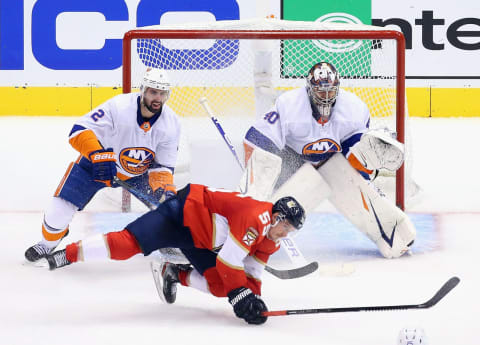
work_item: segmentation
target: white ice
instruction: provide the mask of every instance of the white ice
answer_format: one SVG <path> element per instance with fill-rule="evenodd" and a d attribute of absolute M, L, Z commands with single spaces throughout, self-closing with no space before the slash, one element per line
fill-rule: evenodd
<path fill-rule="evenodd" d="M 216 298 L 189 288 L 180 287 L 175 305 L 165 305 L 158 299 L 149 268 L 149 258 L 138 256 L 125 262 L 81 263 L 52 272 L 45 268 L 26 265 L 23 256 L 25 249 L 39 240 L 42 214 L 68 163 L 77 157 L 66 141 L 74 118 L 26 117 L 2 117 L 0 121 L 0 152 L 2 157 L 0 212 L 0 241 L 3 245 L 0 263 L 0 344 L 27 344 L 116 344 L 243 344 L 250 343 L 352 345 L 357 344 L 380 345 L 395 344 L 398 331 L 404 326 L 423 327 L 432 345 L 477 344 L 477 317 L 479 287 L 480 199 L 479 165 L 477 156 L 480 119 L 411 119 L 414 144 L 414 178 L 424 191 L 407 210 L 418 229 L 419 235 L 410 255 L 396 260 L 387 260 L 380 257 L 374 247 L 338 215 L 329 213 L 314 214 L 296 239 L 308 261 L 318 260 L 322 266 L 333 269 L 323 274 L 317 272 L 301 279 L 281 280 L 264 273 L 263 297 L 271 310 L 376 305 L 413 304 L 424 302 L 432 296 L 449 277 L 459 276 L 461 283 L 433 308 L 425 310 L 323 314 L 272 317 L 263 326 L 251 326 L 236 318 L 226 300 Z M 194 154 L 192 162 L 192 181 L 226 185 L 239 174 L 236 164 L 212 125 L 211 130 L 193 147 L 205 151 L 204 155 Z M 118 198 L 100 195 L 86 210 L 77 214 L 71 226 L 71 232 L 63 245 L 97 232 L 119 230 L 140 213 L 122 214 L 117 212 Z M 333 270 L 343 263 L 354 265 L 355 271 L 347 276 L 336 276 Z M 291 267 L 284 255 L 280 253 L 272 258 L 271 265 L 277 268 Z M 226 132 L 234 132 L 236 126 L 226 123 Z"/>

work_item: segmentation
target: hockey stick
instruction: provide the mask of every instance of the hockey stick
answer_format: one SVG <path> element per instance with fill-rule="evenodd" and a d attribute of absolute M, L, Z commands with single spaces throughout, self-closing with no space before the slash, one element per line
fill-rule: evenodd
<path fill-rule="evenodd" d="M 228 147 L 235 158 L 242 171 L 244 170 L 244 168 L 238 156 L 234 147 L 229 138 L 226 134 L 218 120 L 214 115 L 208 103 L 208 101 L 206 97 L 201 97 L 198 102 L 202 105 L 212 121 Z"/>
<path fill-rule="evenodd" d="M 160 202 L 151 196 L 144 193 L 137 189 L 136 188 L 125 181 L 122 180 L 115 176 L 113 180 L 116 183 L 132 194 L 146 206 L 151 210 L 155 209 L 156 208 L 160 205 Z"/>
<path fill-rule="evenodd" d="M 276 277 L 280 279 L 293 279 L 305 276 L 316 271 L 318 268 L 318 262 L 312 262 L 304 266 L 293 269 L 285 270 L 278 270 L 273 268 L 269 266 L 265 266 L 265 270 L 270 273 Z"/>
<path fill-rule="evenodd" d="M 457 277 L 452 277 L 441 287 L 431 299 L 424 303 L 418 304 L 402 305 L 380 306 L 349 307 L 337 308 L 307 309 L 287 310 L 271 311 L 263 312 L 262 315 L 267 316 L 277 316 L 292 315 L 305 314 L 328 313 L 350 312 L 369 311 L 385 311 L 398 310 L 421 309 L 426 309 L 435 305 L 457 285 L 461 280 Z"/>
<path fill-rule="evenodd" d="M 293 269 L 285 270 L 279 270 L 272 268 L 268 266 L 265 267 L 266 271 L 270 273 L 280 279 L 292 279 L 301 277 L 309 274 L 317 270 L 318 266 L 318 262 L 313 262 L 305 266 Z M 152 197 L 140 191 L 133 186 L 126 182 L 114 176 L 114 181 L 129 192 L 133 194 L 137 198 L 146 206 L 151 210 L 157 208 L 161 203 Z"/>

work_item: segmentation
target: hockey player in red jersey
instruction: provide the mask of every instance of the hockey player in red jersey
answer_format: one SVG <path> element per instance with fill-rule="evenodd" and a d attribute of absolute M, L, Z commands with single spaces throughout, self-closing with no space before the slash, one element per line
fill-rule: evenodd
<path fill-rule="evenodd" d="M 160 274 L 163 281 L 163 299 L 168 303 L 174 303 L 176 296 L 176 284 L 190 286 L 218 297 L 228 297 L 236 316 L 252 324 L 263 324 L 267 318 L 261 314 L 268 309 L 261 298 L 261 275 L 270 255 L 279 249 L 279 239 L 302 227 L 305 219 L 305 210 L 293 197 L 283 197 L 274 204 L 256 200 L 236 192 L 211 188 L 201 185 L 191 184 L 179 191 L 176 196 L 161 204 L 158 208 L 143 215 L 125 227 L 122 231 L 96 235 L 81 241 L 67 245 L 66 249 L 47 255 L 50 269 L 55 269 L 75 262 L 109 258 L 116 260 L 125 260 L 138 253 L 148 255 L 155 250 L 168 247 L 179 248 L 192 265 L 176 265 L 165 262 L 161 267 Z"/>
<path fill-rule="evenodd" d="M 35 262 L 51 252 L 68 233 L 70 224 L 76 212 L 83 209 L 100 189 L 107 187 L 119 187 L 114 181 L 115 176 L 122 180 L 128 180 L 130 184 L 144 193 L 152 195 L 158 200 L 168 198 L 174 195 L 175 191 L 173 180 L 173 174 L 176 163 L 180 132 L 180 123 L 177 115 L 166 103 L 169 97 L 171 84 L 164 70 L 149 68 L 142 78 L 140 92 L 117 95 L 77 120 L 69 135 L 69 143 L 81 154 L 76 162 L 70 164 L 53 197 L 44 214 L 41 235 L 41 241 L 26 250 L 25 257 L 30 262 Z"/>

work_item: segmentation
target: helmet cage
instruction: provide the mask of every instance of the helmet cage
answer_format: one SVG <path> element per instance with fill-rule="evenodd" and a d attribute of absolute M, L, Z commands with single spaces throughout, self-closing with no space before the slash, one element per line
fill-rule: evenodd
<path fill-rule="evenodd" d="M 309 86 L 309 95 L 313 102 L 317 105 L 332 105 L 335 101 L 338 94 L 339 90 L 338 86 Z M 333 91 L 333 95 L 331 95 L 332 93 Z"/>
<path fill-rule="evenodd" d="M 328 120 L 330 116 L 332 107 L 338 95 L 340 82 L 338 73 L 335 67 L 331 64 L 327 62 L 321 62 L 314 65 L 309 71 L 307 78 L 307 92 L 311 102 L 312 106 L 314 106 L 321 117 Z"/>

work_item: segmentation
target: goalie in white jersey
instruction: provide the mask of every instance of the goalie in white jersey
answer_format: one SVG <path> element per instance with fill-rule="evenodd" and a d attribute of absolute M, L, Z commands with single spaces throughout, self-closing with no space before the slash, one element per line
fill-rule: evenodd
<path fill-rule="evenodd" d="M 407 218 L 405 225 L 405 231 L 397 230 L 399 234 L 394 242 L 395 228 L 408 217 L 394 205 L 378 199 L 378 192 L 364 181 L 373 180 L 379 169 L 397 170 L 403 163 L 404 156 L 403 145 L 384 132 L 370 129 L 370 113 L 366 104 L 357 96 L 340 88 L 339 74 L 334 66 L 327 62 L 319 62 L 310 69 L 306 79 L 306 86 L 285 92 L 277 98 L 274 107 L 255 123 L 247 132 L 244 142 L 246 162 L 251 157 L 260 161 L 247 164 L 247 170 L 251 167 L 259 167 L 265 151 L 272 153 L 281 158 L 281 168 L 275 188 L 292 179 L 292 175 L 306 162 L 311 164 L 328 184 L 327 191 L 311 190 L 307 192 L 322 194 L 323 199 L 329 197 L 333 204 L 363 232 L 376 243 L 385 257 L 398 257 L 407 251 L 415 237 L 415 230 Z M 300 176 L 292 186 L 294 190 L 310 183 Z M 354 205 L 355 194 L 360 189 L 358 203 Z M 384 220 L 393 224 L 387 231 Z M 346 159 L 350 164 L 344 164 L 340 161 Z M 332 197 L 333 191 L 340 195 Z M 291 194 L 302 199 L 291 190 Z M 252 155 L 253 150 L 261 153 Z M 356 174 L 352 167 L 361 175 Z"/>
<path fill-rule="evenodd" d="M 171 85 L 164 70 L 148 68 L 143 77 L 139 93 L 133 93 L 117 95 L 99 106 L 79 119 L 70 131 L 69 142 L 80 154 L 79 158 L 70 164 L 54 195 L 50 204 L 45 212 L 42 227 L 42 241 L 27 249 L 25 256 L 28 261 L 35 262 L 51 252 L 68 233 L 70 222 L 77 211 L 83 209 L 99 190 L 105 187 L 119 187 L 114 181 L 114 176 L 127 181 L 145 194 L 153 195 L 158 201 L 172 197 L 176 192 L 173 177 L 177 156 L 180 134 L 180 123 L 177 115 L 166 103 L 169 97 Z"/>
<path fill-rule="evenodd" d="M 306 161 L 318 166 L 337 152 L 343 152 L 352 164 L 365 178 L 374 172 L 363 167 L 349 151 L 352 146 L 359 141 L 363 133 L 369 129 L 370 115 L 367 105 L 355 95 L 339 88 L 340 84 L 338 73 L 333 65 L 322 61 L 311 68 L 307 78 L 307 86 L 286 92 L 277 98 L 275 107 L 249 129 L 245 138 L 245 149 L 248 156 L 254 147 L 259 147 L 283 157 L 283 169 L 280 184 L 296 170 L 291 166 L 294 161 L 297 168 Z"/>

